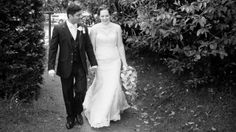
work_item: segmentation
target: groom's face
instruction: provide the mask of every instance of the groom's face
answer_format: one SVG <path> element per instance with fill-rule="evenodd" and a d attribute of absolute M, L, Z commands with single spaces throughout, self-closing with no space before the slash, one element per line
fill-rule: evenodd
<path fill-rule="evenodd" d="M 71 21 L 74 23 L 72 24 L 79 23 L 80 22 L 83 11 L 82 10 L 77 12 L 73 15 L 71 15 Z"/>

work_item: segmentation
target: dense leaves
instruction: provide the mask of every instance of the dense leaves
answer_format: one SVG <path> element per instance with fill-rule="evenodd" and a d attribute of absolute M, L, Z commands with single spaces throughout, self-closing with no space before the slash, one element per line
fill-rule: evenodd
<path fill-rule="evenodd" d="M 43 10 L 46 11 L 51 11 L 60 12 L 64 12 L 64 11 L 67 6 L 69 2 L 69 0 L 42 0 L 43 2 Z"/>
<path fill-rule="evenodd" d="M 42 83 L 42 76 L 44 69 L 43 63 L 44 55 L 45 50 L 43 46 L 44 43 L 43 39 L 44 35 L 42 22 L 43 18 L 41 11 L 42 7 L 42 2 L 39 0 L 16 0 L 18 1 L 1 0 L 0 5 L 0 13 L 1 17 L 0 21 L 1 25 L 0 30 L 0 61 L 0 98 L 10 98 L 12 97 L 22 99 L 28 99 L 36 96 L 39 88 L 40 83 Z"/>
<path fill-rule="evenodd" d="M 126 42 L 133 48 L 140 50 L 148 48 L 150 52 L 154 52 L 160 55 L 171 70 L 174 73 L 181 75 L 186 73 L 191 77 L 185 80 L 185 84 L 194 87 L 203 86 L 207 84 L 221 84 L 235 86 L 236 76 L 236 60 L 234 59 L 236 56 L 236 7 L 236 3 L 232 0 L 225 0 L 221 1 L 215 0 L 192 0 L 187 2 L 182 0 L 168 1 L 164 0 L 160 1 L 152 0 L 119 0 L 118 16 L 119 22 L 123 24 L 126 30 Z"/>

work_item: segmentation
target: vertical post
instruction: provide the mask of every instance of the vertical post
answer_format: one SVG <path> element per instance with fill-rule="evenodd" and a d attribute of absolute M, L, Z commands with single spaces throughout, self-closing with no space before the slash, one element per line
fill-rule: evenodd
<path fill-rule="evenodd" d="M 50 46 L 51 38 L 51 14 L 53 13 L 48 13 L 49 17 L 49 44 Z"/>
<path fill-rule="evenodd" d="M 51 15 L 55 12 L 49 11 L 45 11 L 44 14 L 48 14 L 49 18 L 48 20 L 49 22 L 48 21 L 49 25 L 49 37 L 48 35 L 49 39 L 49 44 L 50 46 L 51 36 Z"/>

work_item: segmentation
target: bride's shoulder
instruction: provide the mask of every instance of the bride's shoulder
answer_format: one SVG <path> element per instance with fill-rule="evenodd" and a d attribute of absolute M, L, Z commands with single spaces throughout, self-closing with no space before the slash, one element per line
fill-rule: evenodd
<path fill-rule="evenodd" d="M 92 26 L 91 29 L 95 29 L 99 27 L 99 26 L 100 25 L 96 24 Z"/>
<path fill-rule="evenodd" d="M 104 27 L 102 23 L 97 23 L 95 24 L 91 27 L 98 28 Z"/>
<path fill-rule="evenodd" d="M 93 30 L 97 30 L 110 29 L 115 30 L 113 29 L 118 30 L 121 28 L 120 25 L 112 22 L 110 22 L 110 24 L 106 26 L 105 27 L 102 23 L 98 23 L 92 26 L 91 29 Z"/>
<path fill-rule="evenodd" d="M 114 28 L 119 29 L 120 27 L 120 25 L 116 23 L 111 23 L 113 27 Z"/>
<path fill-rule="evenodd" d="M 98 31 L 100 26 L 99 27 L 99 23 L 97 24 L 96 24 L 91 27 L 91 31 L 93 32 L 97 32 Z"/>

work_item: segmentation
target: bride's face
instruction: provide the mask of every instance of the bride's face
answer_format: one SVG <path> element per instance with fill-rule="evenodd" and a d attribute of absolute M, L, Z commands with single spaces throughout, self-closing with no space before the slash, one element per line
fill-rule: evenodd
<path fill-rule="evenodd" d="M 100 12 L 100 16 L 99 16 L 102 23 L 104 24 L 108 24 L 110 21 L 110 15 L 108 10 L 101 10 Z"/>

